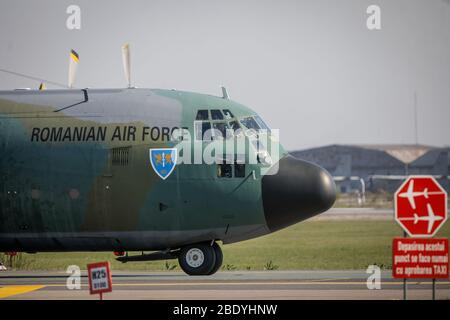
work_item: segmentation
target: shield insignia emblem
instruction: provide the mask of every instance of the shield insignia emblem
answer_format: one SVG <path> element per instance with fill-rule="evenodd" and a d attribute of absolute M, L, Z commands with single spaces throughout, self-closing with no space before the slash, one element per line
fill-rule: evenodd
<path fill-rule="evenodd" d="M 149 154 L 151 166 L 157 175 L 164 180 L 172 173 L 176 165 L 177 159 L 177 148 L 158 148 L 156 149 L 149 149 Z"/>

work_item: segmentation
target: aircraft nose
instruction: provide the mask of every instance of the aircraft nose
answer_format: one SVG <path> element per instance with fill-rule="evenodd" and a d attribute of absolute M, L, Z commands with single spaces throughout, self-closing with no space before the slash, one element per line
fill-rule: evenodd
<path fill-rule="evenodd" d="M 309 218 L 327 210 L 334 204 L 336 196 L 336 187 L 332 177 L 326 170 L 309 162 L 297 159 L 289 155 L 279 161 L 278 173 L 274 170 L 266 175 L 262 179 L 262 195 L 265 218 L 267 225 L 271 232 L 275 231 Z"/>

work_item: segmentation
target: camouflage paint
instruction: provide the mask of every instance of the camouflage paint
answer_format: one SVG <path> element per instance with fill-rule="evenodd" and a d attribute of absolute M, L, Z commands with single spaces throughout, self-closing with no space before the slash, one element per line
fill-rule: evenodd
<path fill-rule="evenodd" d="M 151 167 L 148 152 L 150 148 L 173 147 L 177 142 L 163 141 L 161 135 L 155 141 L 141 138 L 145 127 L 187 127 L 193 137 L 193 123 L 198 109 L 230 109 L 237 118 L 256 114 L 252 110 L 233 101 L 207 95 L 170 90 L 148 89 L 107 89 L 103 90 L 87 90 L 88 102 L 84 97 L 84 92 L 79 90 L 21 91 L 0 91 L 0 251 L 13 250 L 43 251 L 84 250 L 147 250 L 178 247 L 191 241 L 221 240 L 226 243 L 246 239 L 267 233 L 262 205 L 260 176 L 253 177 L 251 173 L 258 165 L 246 165 L 246 178 L 217 178 L 217 165 L 179 164 L 166 180 L 160 179 Z M 70 127 L 72 133 L 81 128 L 96 128 L 95 133 L 99 138 L 99 131 L 104 130 L 105 139 L 90 141 L 37 141 L 40 133 L 53 131 L 53 138 L 61 138 L 65 129 Z M 134 139 L 113 139 L 114 131 L 131 127 L 135 128 Z M 114 162 L 113 152 L 127 152 L 126 163 Z"/>

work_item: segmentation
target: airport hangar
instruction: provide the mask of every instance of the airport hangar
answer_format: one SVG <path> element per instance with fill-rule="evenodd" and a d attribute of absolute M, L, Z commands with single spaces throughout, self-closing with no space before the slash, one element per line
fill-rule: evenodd
<path fill-rule="evenodd" d="M 328 170 L 335 180 L 339 192 L 345 193 L 365 191 L 376 192 L 381 190 L 392 193 L 397 189 L 408 175 L 433 175 L 443 187 L 448 191 L 450 187 L 450 147 L 441 148 L 424 145 L 329 145 L 327 146 L 289 152 L 295 157 L 316 163 Z"/>

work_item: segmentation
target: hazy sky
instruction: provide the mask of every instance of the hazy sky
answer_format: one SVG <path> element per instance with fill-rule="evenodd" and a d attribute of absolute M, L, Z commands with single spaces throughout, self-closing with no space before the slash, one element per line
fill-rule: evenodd
<path fill-rule="evenodd" d="M 220 85 L 225 83 L 232 98 L 254 109 L 274 128 L 279 128 L 282 143 L 290 150 L 329 144 L 397 144 L 414 143 L 414 91 L 418 98 L 418 126 L 419 144 L 450 145 L 450 0 L 348 0 L 270 1 L 260 0 L 110 1 L 31 1 L 1 0 L 0 5 L 0 68 L 28 74 L 67 84 L 68 52 L 72 47 L 78 51 L 81 59 L 75 86 L 98 88 L 127 86 L 122 72 L 121 45 L 129 41 L 132 54 L 132 83 L 138 87 L 171 88 L 220 95 Z M 0 73 L 0 89 L 38 86 L 38 82 Z M 66 9 L 71 3 L 81 7 L 81 30 L 66 29 Z M 381 30 L 369 31 L 366 26 L 367 7 L 372 4 L 381 6 Z"/>

